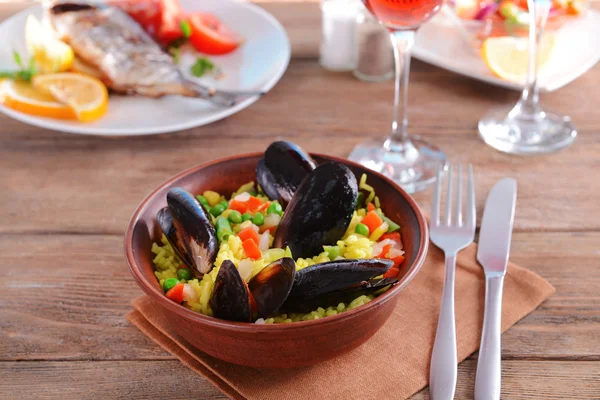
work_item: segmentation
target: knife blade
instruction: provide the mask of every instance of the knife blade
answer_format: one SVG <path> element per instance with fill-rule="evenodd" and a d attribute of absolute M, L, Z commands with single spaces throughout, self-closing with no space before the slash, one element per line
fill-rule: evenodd
<path fill-rule="evenodd" d="M 516 203 L 517 182 L 513 179 L 506 178 L 499 181 L 491 190 L 486 201 L 481 227 L 477 259 L 484 269 L 486 286 L 483 327 L 476 373 L 474 396 L 474 400 L 501 400 L 501 318 L 503 283 L 508 263 Z"/>
<path fill-rule="evenodd" d="M 515 179 L 509 178 L 505 178 L 497 182 L 491 190 L 487 198 L 484 210 L 480 232 L 477 259 L 484 269 L 486 276 L 504 275 L 506 271 L 509 256 L 516 204 L 517 188 L 517 183 Z"/>

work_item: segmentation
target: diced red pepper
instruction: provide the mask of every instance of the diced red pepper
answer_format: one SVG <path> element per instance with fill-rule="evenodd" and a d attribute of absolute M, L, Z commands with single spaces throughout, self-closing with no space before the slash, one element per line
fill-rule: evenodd
<path fill-rule="evenodd" d="M 379 241 L 384 241 L 382 240 L 390 239 L 399 243 L 401 243 L 401 240 L 400 233 L 396 231 L 397 232 L 387 233 L 385 234 L 380 237 Z"/>
<path fill-rule="evenodd" d="M 183 302 L 184 298 L 184 285 L 183 283 L 179 283 L 166 292 L 166 297 L 173 301 L 177 303 L 179 303 Z"/>
<path fill-rule="evenodd" d="M 383 220 L 375 211 L 371 211 L 366 214 L 366 215 L 361 222 L 369 228 L 369 232 L 372 233 L 376 229 L 383 224 Z"/>
<path fill-rule="evenodd" d="M 369 212 L 371 211 L 375 211 L 375 205 L 374 207 L 373 203 L 369 203 L 367 206 L 367 208 Z"/>
<path fill-rule="evenodd" d="M 242 202 L 235 200 L 231 200 L 229 204 L 229 209 L 235 210 L 241 213 L 242 214 L 246 213 L 248 209 L 248 206 L 246 202 Z"/>
<path fill-rule="evenodd" d="M 389 244 L 383 247 L 382 252 L 376 257 L 383 258 L 387 258 L 389 252 L 392 246 L 393 245 Z"/>
<path fill-rule="evenodd" d="M 256 212 L 258 209 L 263 203 L 260 199 L 254 196 L 250 196 L 249 200 L 246 201 L 246 203 L 248 210 L 252 212 Z"/>
<path fill-rule="evenodd" d="M 261 212 L 267 210 L 271 203 L 271 202 L 268 201 L 264 203 L 257 208 L 257 212 Z"/>
<path fill-rule="evenodd" d="M 398 276 L 399 272 L 399 268 L 393 267 L 392 266 L 383 276 L 383 278 L 394 278 Z"/>
<path fill-rule="evenodd" d="M 394 260 L 394 264 L 393 268 L 398 268 L 399 270 L 400 265 L 404 262 L 405 258 L 403 255 L 392 258 L 390 258 L 393 262 Z"/>
<path fill-rule="evenodd" d="M 249 259 L 256 260 L 260 258 L 262 254 L 257 244 L 258 243 L 255 243 L 253 239 L 248 239 L 242 242 L 242 248 L 243 246 L 245 252 Z"/>
<path fill-rule="evenodd" d="M 259 241 L 259 237 L 255 230 L 250 226 L 250 227 L 246 228 L 238 233 L 238 236 L 242 241 L 243 242 L 249 239 L 253 240 L 258 246 Z"/>

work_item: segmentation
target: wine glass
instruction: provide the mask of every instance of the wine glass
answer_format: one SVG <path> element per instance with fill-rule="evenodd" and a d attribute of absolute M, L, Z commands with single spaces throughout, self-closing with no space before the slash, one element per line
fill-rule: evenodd
<path fill-rule="evenodd" d="M 502 108 L 492 110 L 479 121 L 478 127 L 481 138 L 489 145 L 498 150 L 508 153 L 530 155 L 557 151 L 571 144 L 575 139 L 577 132 L 569 117 L 546 112 L 540 107 L 537 80 L 537 71 L 538 49 L 551 6 L 551 0 L 527 0 L 529 11 L 529 65 L 526 86 L 523 91 L 520 99 L 515 106 L 510 109 Z"/>
<path fill-rule="evenodd" d="M 437 170 L 446 168 L 446 155 L 436 147 L 415 136 L 409 136 L 407 130 L 407 108 L 409 73 L 411 53 L 416 31 L 421 24 L 430 19 L 440 8 L 445 0 L 362 0 L 371 13 L 389 30 L 394 49 L 395 67 L 395 88 L 393 120 L 391 134 L 383 143 L 376 141 L 361 144 L 355 147 L 350 155 L 349 159 L 384 174 L 398 183 L 408 192 L 419 191 L 435 181 Z"/>

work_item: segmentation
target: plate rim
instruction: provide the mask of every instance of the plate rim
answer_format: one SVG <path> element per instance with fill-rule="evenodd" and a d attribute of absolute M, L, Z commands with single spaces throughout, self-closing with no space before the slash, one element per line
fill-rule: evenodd
<path fill-rule="evenodd" d="M 492 75 L 482 75 L 472 71 L 466 71 L 451 65 L 446 65 L 446 58 L 443 59 L 432 54 L 430 50 L 419 45 L 418 40 L 418 36 L 412 51 L 413 56 L 421 61 L 449 71 L 475 80 L 515 91 L 522 91 L 525 85 L 503 80 Z M 538 86 L 540 92 L 545 93 L 550 93 L 566 86 L 582 76 L 597 64 L 600 60 L 600 50 L 584 62 L 579 69 L 580 73 L 571 75 L 568 79 L 556 80 L 547 84 Z M 596 19 L 594 21 L 600 22 L 600 12 L 590 9 L 586 15 Z M 598 24 L 598 28 L 597 33 L 600 33 L 600 24 Z"/>
<path fill-rule="evenodd" d="M 229 108 L 224 108 L 199 120 L 195 119 L 189 120 L 163 127 L 149 128 L 86 128 L 85 122 L 78 125 L 68 125 L 59 120 L 30 115 L 11 109 L 0 103 L 0 112 L 9 117 L 26 124 L 41 128 L 63 133 L 96 136 L 115 137 L 146 136 L 178 132 L 207 125 L 235 114 L 248 107 L 267 94 L 279 81 L 287 70 L 291 59 L 291 43 L 284 27 L 273 15 L 263 8 L 246 0 L 228 0 L 233 4 L 250 10 L 260 15 L 271 23 L 285 38 L 285 57 L 280 68 L 258 88 L 266 92 L 261 96 L 250 97 Z M 38 4 L 21 11 L 1 22 L 0 26 L 10 23 L 19 18 L 23 18 L 32 13 L 42 10 L 42 5 Z"/>

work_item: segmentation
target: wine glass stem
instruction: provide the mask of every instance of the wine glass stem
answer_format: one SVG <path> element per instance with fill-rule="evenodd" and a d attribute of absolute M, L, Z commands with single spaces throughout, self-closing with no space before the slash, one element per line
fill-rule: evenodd
<path fill-rule="evenodd" d="M 529 11 L 529 63 L 526 86 L 522 93 L 519 104 L 522 112 L 526 114 L 533 115 L 539 113 L 539 94 L 537 82 L 538 64 L 538 53 L 544 29 L 548 16 L 551 4 L 549 0 L 527 0 Z"/>
<path fill-rule="evenodd" d="M 386 150 L 399 153 L 410 154 L 414 154 L 415 150 L 408 136 L 407 127 L 407 110 L 408 88 L 411 54 L 411 49 L 414 43 L 415 34 L 415 30 L 396 30 L 390 32 L 391 39 L 393 44 L 395 63 L 395 87 L 393 120 L 391 134 L 386 141 L 384 145 Z"/>

